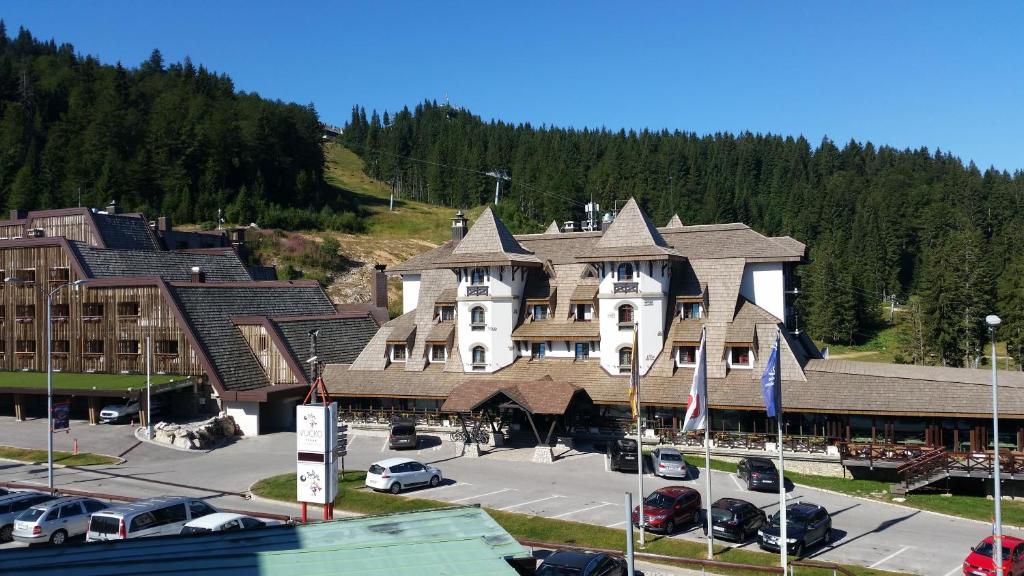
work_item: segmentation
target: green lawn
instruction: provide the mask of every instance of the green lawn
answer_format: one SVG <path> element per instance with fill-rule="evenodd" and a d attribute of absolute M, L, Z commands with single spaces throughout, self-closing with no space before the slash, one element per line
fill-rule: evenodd
<path fill-rule="evenodd" d="M 624 550 L 624 531 L 580 523 L 539 517 L 530 515 L 487 509 L 488 513 L 514 537 L 579 547 L 605 548 Z M 365 472 L 346 473 L 344 481 L 339 482 L 339 495 L 335 502 L 336 509 L 369 515 L 412 511 L 452 506 L 446 502 L 417 498 L 402 498 L 362 489 Z M 677 540 L 650 534 L 645 552 L 691 558 L 704 558 L 707 545 L 697 542 Z M 253 485 L 252 493 L 261 497 L 291 502 L 295 501 L 296 485 L 295 474 L 285 474 L 262 480 Z M 778 560 L 778 555 L 720 546 L 716 548 L 716 560 L 764 566 L 775 566 Z M 866 576 L 890 574 L 894 573 L 846 565 L 854 574 Z M 832 575 L 832 570 L 820 570 L 798 567 L 795 574 L 804 575 Z M 751 574 L 747 571 L 718 571 L 722 574 Z"/>
<path fill-rule="evenodd" d="M 992 521 L 993 507 L 992 501 L 980 496 L 946 495 L 934 493 L 909 494 L 901 504 L 919 509 L 988 522 Z M 890 484 L 884 481 L 855 479 L 813 475 L 787 471 L 786 478 L 796 484 L 833 491 L 856 496 L 874 499 L 883 502 L 893 502 L 893 498 L 889 492 Z M 1005 524 L 1024 527 L 1024 503 L 1016 501 L 1003 501 L 1002 517 Z M 731 473 L 736 471 L 736 464 L 712 459 L 712 469 Z M 690 465 L 700 468 L 704 468 L 704 460 L 702 456 L 686 455 L 685 459 Z"/>
<path fill-rule="evenodd" d="M 54 463 L 70 466 L 107 465 L 118 464 L 119 460 L 110 456 L 101 455 L 90 453 L 81 453 L 74 455 L 68 452 L 54 451 Z M 0 458 L 25 462 L 32 464 L 41 464 L 47 462 L 47 451 L 11 447 L 7 446 L 0 446 Z"/>
<path fill-rule="evenodd" d="M 130 388 L 144 388 L 146 384 L 146 376 L 137 374 L 64 373 L 58 372 L 53 374 L 53 389 L 64 389 L 87 390 L 91 389 L 106 390 L 126 390 Z M 0 377 L 0 387 L 45 388 L 47 376 L 46 372 L 5 372 Z M 151 378 L 153 386 L 156 386 L 184 379 L 182 375 L 153 375 Z"/>

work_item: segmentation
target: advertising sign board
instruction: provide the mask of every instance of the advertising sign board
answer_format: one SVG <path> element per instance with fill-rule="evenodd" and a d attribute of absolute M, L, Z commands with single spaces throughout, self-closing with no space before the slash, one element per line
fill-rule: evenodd
<path fill-rule="evenodd" d="M 300 405 L 296 407 L 297 477 L 297 499 L 301 502 L 324 504 L 333 502 L 337 495 L 338 463 L 336 452 L 337 444 L 337 406 L 335 402 L 327 405 L 320 404 Z"/>

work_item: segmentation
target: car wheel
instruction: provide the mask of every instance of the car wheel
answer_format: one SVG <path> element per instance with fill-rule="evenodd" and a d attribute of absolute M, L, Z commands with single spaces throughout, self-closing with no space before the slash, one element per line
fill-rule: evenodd
<path fill-rule="evenodd" d="M 439 477 L 437 475 L 433 475 L 435 476 L 432 476 L 429 483 L 430 487 L 437 487 L 440 481 Z"/>
<path fill-rule="evenodd" d="M 61 545 L 66 541 L 67 537 L 67 533 L 63 530 L 57 530 L 52 534 L 50 539 L 50 543 L 56 545 Z"/>
<path fill-rule="evenodd" d="M 401 491 L 401 487 L 400 483 L 396 482 L 391 485 L 389 489 L 390 493 L 395 494 L 399 494 Z"/>
<path fill-rule="evenodd" d="M 666 522 L 665 527 L 665 533 L 666 535 L 670 535 L 674 533 L 675 530 L 675 526 L 674 521 L 670 520 Z"/>
<path fill-rule="evenodd" d="M 700 511 L 695 511 L 692 518 L 693 519 L 693 523 L 695 526 L 703 524 L 701 515 Z"/>
<path fill-rule="evenodd" d="M 793 551 L 793 556 L 799 559 L 803 557 L 804 546 L 802 542 L 796 545 Z"/>
<path fill-rule="evenodd" d="M 823 544 L 828 544 L 832 542 L 832 529 L 828 528 L 825 533 L 823 539 Z"/>
<path fill-rule="evenodd" d="M 0 528 L 0 542 L 8 542 L 13 540 L 12 534 L 13 532 L 13 525 L 7 525 Z"/>

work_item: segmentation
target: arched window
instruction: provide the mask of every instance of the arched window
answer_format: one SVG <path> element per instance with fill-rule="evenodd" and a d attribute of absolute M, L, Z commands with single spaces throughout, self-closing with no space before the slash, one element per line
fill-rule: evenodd
<path fill-rule="evenodd" d="M 634 272 L 632 264 L 628 263 L 620 263 L 617 269 L 617 279 L 620 281 L 625 281 L 632 280 Z"/>
<path fill-rule="evenodd" d="M 486 352 L 484 346 L 475 346 L 472 350 L 472 363 L 475 365 L 482 365 L 486 364 Z"/>
<path fill-rule="evenodd" d="M 619 307 L 618 310 L 618 321 L 620 325 L 628 324 L 631 325 L 634 321 L 634 310 L 632 305 L 627 304 Z"/>
<path fill-rule="evenodd" d="M 628 372 L 631 370 L 632 360 L 632 347 L 624 347 L 619 350 L 619 366 L 620 372 Z"/>
<path fill-rule="evenodd" d="M 481 306 L 477 306 L 471 309 L 471 327 L 475 330 L 480 330 L 484 328 L 486 324 L 486 320 L 485 309 Z"/>
<path fill-rule="evenodd" d="M 486 272 L 484 268 L 474 268 L 471 273 L 470 281 L 471 285 L 480 285 L 484 284 L 485 280 L 485 276 Z"/>

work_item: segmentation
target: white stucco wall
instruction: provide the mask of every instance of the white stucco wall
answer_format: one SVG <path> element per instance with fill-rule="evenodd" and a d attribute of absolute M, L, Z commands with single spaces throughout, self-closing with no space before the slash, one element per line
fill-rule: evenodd
<path fill-rule="evenodd" d="M 627 303 L 634 307 L 634 318 L 639 324 L 638 347 L 640 374 L 646 374 L 661 350 L 664 342 L 663 328 L 666 311 L 666 292 L 670 282 L 670 268 L 661 262 L 634 262 L 634 282 L 639 282 L 639 292 L 631 294 L 614 294 L 614 285 L 619 281 L 615 276 L 619 262 L 607 262 L 599 289 L 599 300 L 601 345 L 599 353 L 592 352 L 592 357 L 600 357 L 602 367 L 611 374 L 619 374 L 618 354 L 621 348 L 632 344 L 632 330 L 618 327 L 618 307 Z"/>
<path fill-rule="evenodd" d="M 253 401 L 224 401 L 223 406 L 228 416 L 232 416 L 236 423 L 242 430 L 245 436 L 255 436 L 260 434 L 259 423 L 260 403 Z"/>
<path fill-rule="evenodd" d="M 785 319 L 785 305 L 783 263 L 749 263 L 745 265 L 740 288 L 740 294 L 775 316 L 780 320 Z"/>
<path fill-rule="evenodd" d="M 403 314 L 407 313 L 417 308 L 421 277 L 419 274 L 404 274 L 402 277 L 403 292 L 402 296 L 403 300 Z"/>
<path fill-rule="evenodd" d="M 490 266 L 484 283 L 488 288 L 488 296 L 468 296 L 467 291 L 471 281 L 468 269 L 459 283 L 456 322 L 460 354 L 465 372 L 493 372 L 512 363 L 518 354 L 512 339 L 512 332 L 518 319 L 524 286 L 525 270 L 518 269 L 513 276 L 510 267 Z M 477 306 L 484 307 L 486 324 L 483 330 L 473 330 L 471 309 Z M 479 345 L 486 349 L 486 364 L 483 370 L 474 370 L 472 350 Z"/>

